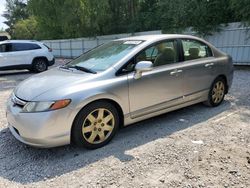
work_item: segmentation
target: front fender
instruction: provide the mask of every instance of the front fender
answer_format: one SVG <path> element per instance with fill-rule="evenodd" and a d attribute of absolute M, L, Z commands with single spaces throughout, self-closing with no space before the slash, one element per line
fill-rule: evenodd
<path fill-rule="evenodd" d="M 124 105 L 121 99 L 113 94 L 103 93 L 96 93 L 98 94 L 88 96 L 83 99 L 77 104 L 76 105 L 75 109 L 79 112 L 82 108 L 91 103 L 98 100 L 111 100 L 117 103 L 121 108 L 124 113 L 128 111 L 123 107 L 127 105 Z"/>

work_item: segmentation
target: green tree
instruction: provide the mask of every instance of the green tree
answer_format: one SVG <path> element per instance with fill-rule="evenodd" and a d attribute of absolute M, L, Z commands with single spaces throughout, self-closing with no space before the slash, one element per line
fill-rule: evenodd
<path fill-rule="evenodd" d="M 129 31 L 132 32 L 136 29 L 132 27 L 137 15 L 138 9 L 138 0 L 118 0 L 120 1 L 114 0 L 103 0 L 107 3 L 106 12 L 107 19 L 106 24 L 106 32 L 110 34 L 119 33 L 125 33 Z"/>
<path fill-rule="evenodd" d="M 37 25 L 39 33 L 38 38 L 45 39 L 45 38 L 49 39 L 58 38 L 63 38 L 62 25 L 64 19 L 61 14 L 62 12 L 63 1 L 53 0 L 32 0 L 28 1 L 28 6 L 31 13 L 34 16 L 37 21 Z M 68 12 L 68 14 L 73 14 L 69 12 Z"/>
<path fill-rule="evenodd" d="M 230 2 L 227 0 L 191 0 L 187 1 L 179 0 L 159 0 L 159 6 L 158 13 L 160 21 L 160 26 L 165 32 L 169 32 L 178 33 L 182 31 L 188 27 L 192 27 L 194 31 L 198 32 L 198 34 L 203 35 L 207 35 L 212 34 L 212 32 L 218 31 L 220 24 L 227 23 L 234 20 L 234 17 L 231 10 L 230 6 Z"/>
<path fill-rule="evenodd" d="M 160 21 L 160 27 L 164 32 L 171 33 L 178 33 L 186 28 L 189 24 L 189 18 L 190 16 L 188 12 L 189 5 L 189 1 L 178 0 L 172 1 L 174 0 L 160 0 L 159 3 L 158 7 L 157 16 Z"/>
<path fill-rule="evenodd" d="M 139 3 L 138 12 L 133 24 L 132 27 L 136 28 L 136 31 L 148 31 L 152 30 L 161 29 L 160 25 L 161 19 L 161 18 L 159 15 L 160 8 L 159 4 L 159 0 L 141 0 Z"/>
<path fill-rule="evenodd" d="M 250 0 L 230 0 L 231 6 L 233 11 L 235 15 L 235 19 L 238 21 L 241 21 L 248 25 L 250 25 Z"/>
<path fill-rule="evenodd" d="M 27 19 L 18 21 L 14 26 L 13 29 L 14 30 L 13 35 L 13 39 L 35 39 L 39 38 L 37 36 L 38 33 L 37 28 L 37 23 L 36 19 L 32 16 Z"/>
<path fill-rule="evenodd" d="M 109 26 L 110 21 L 112 18 L 110 14 L 108 13 L 109 11 L 109 5 L 107 0 L 102 0 L 102 3 L 100 3 L 100 0 L 87 0 L 85 15 L 87 16 L 84 18 L 86 22 L 90 24 L 85 24 L 85 28 L 87 28 L 87 32 L 86 35 L 88 36 L 92 36 L 101 35 L 105 34 L 109 32 Z M 84 22 L 84 21 L 84 20 L 81 21 Z"/>
<path fill-rule="evenodd" d="M 187 1 L 179 0 L 59 0 L 27 0 L 29 13 L 33 16 L 32 21 L 36 20 L 37 31 L 36 38 L 43 39 L 56 39 L 65 38 L 90 37 L 100 35 L 142 31 L 153 30 L 162 30 L 167 33 L 181 33 L 185 28 L 190 27 L 195 31 L 202 35 L 207 35 L 219 29 L 220 24 L 240 20 L 249 20 L 249 7 L 248 0 L 242 0 L 243 4 L 239 5 L 236 0 L 191 0 Z M 236 9 L 240 11 L 243 7 L 245 9 L 237 13 L 238 19 L 235 18 Z M 21 0 L 7 0 L 12 2 Z M 21 26 L 25 25 L 21 22 Z"/>
<path fill-rule="evenodd" d="M 76 38 L 76 37 L 93 36 L 97 34 L 101 20 L 106 19 L 103 14 L 102 4 L 95 0 L 82 0 L 29 0 L 28 4 L 30 12 L 34 15 L 38 23 L 39 37 L 45 39 Z M 95 6 L 93 5 L 95 1 Z M 40 8 L 43 7 L 43 9 Z"/>
<path fill-rule="evenodd" d="M 139 4 L 139 0 L 102 0 L 100 4 L 100 0 L 63 0 L 59 1 L 55 0 L 29 0 L 28 4 L 30 12 L 34 15 L 37 20 L 38 24 L 38 28 L 41 34 L 39 38 L 53 39 L 92 36 L 107 34 L 120 33 L 129 31 L 134 32 L 136 29 L 134 22 L 137 16 Z"/>
<path fill-rule="evenodd" d="M 3 22 L 9 27 L 5 30 L 11 35 L 12 35 L 14 31 L 14 26 L 18 21 L 23 20 L 28 18 L 29 16 L 27 9 L 27 4 L 22 0 L 6 0 L 6 10 L 3 15 L 3 17 L 5 17 L 7 21 Z"/>
<path fill-rule="evenodd" d="M 188 17 L 189 15 L 188 26 L 190 26 L 194 28 L 192 29 L 202 35 L 209 35 L 216 31 L 219 31 L 221 23 L 222 24 L 226 24 L 226 23 L 234 21 L 232 11 L 230 6 L 230 2 L 227 0 L 190 0 L 188 5 L 187 7 Z"/>

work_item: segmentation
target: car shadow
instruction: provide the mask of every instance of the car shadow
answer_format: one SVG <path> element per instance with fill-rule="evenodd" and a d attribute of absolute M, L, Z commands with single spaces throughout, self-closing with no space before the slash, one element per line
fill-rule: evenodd
<path fill-rule="evenodd" d="M 120 130 L 114 139 L 105 147 L 95 150 L 87 150 L 83 148 L 79 148 L 74 146 L 67 146 L 49 149 L 38 149 L 27 146 L 21 143 L 15 139 L 7 128 L 0 131 L 0 152 L 0 177 L 12 181 L 23 184 L 23 185 L 44 180 L 45 179 L 50 179 L 85 167 L 97 161 L 105 159 L 109 157 L 114 157 L 118 159 L 122 162 L 133 160 L 133 156 L 127 155 L 126 151 L 149 143 L 158 139 L 165 138 L 176 132 L 183 130 L 196 125 L 199 123 L 204 122 L 223 112 L 232 108 L 230 101 L 225 101 L 221 106 L 214 108 L 210 108 L 200 104 L 195 105 L 143 121 L 127 127 Z"/>
<path fill-rule="evenodd" d="M 22 70 L 20 71 L 0 71 L 0 77 L 3 76 L 10 76 L 19 75 L 30 74 L 34 74 L 27 70 Z"/>
<path fill-rule="evenodd" d="M 17 71 L 11 72 L 9 71 L 5 72 L 1 72 L 0 70 L 0 91 L 9 90 L 9 89 L 13 89 L 22 81 L 28 78 L 33 75 L 35 74 L 28 71 Z"/>

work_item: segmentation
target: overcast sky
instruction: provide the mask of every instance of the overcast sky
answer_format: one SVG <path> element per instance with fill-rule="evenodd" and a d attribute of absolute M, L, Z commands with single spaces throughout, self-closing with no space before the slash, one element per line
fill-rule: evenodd
<path fill-rule="evenodd" d="M 5 9 L 5 0 L 0 0 L 0 29 L 4 28 L 4 30 L 7 26 L 3 23 L 5 20 L 2 16 L 3 13 Z"/>

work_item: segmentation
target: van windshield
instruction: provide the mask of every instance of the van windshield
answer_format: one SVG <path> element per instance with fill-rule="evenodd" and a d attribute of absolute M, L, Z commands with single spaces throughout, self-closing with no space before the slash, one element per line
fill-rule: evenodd
<path fill-rule="evenodd" d="M 65 65 L 66 68 L 77 67 L 75 66 L 80 67 L 96 72 L 100 72 L 105 70 L 109 68 L 133 50 L 136 46 L 140 45 L 143 41 L 135 40 L 137 41 L 127 40 L 120 40 L 118 41 L 112 41 L 108 43 L 98 47 L 84 54 Z"/>

